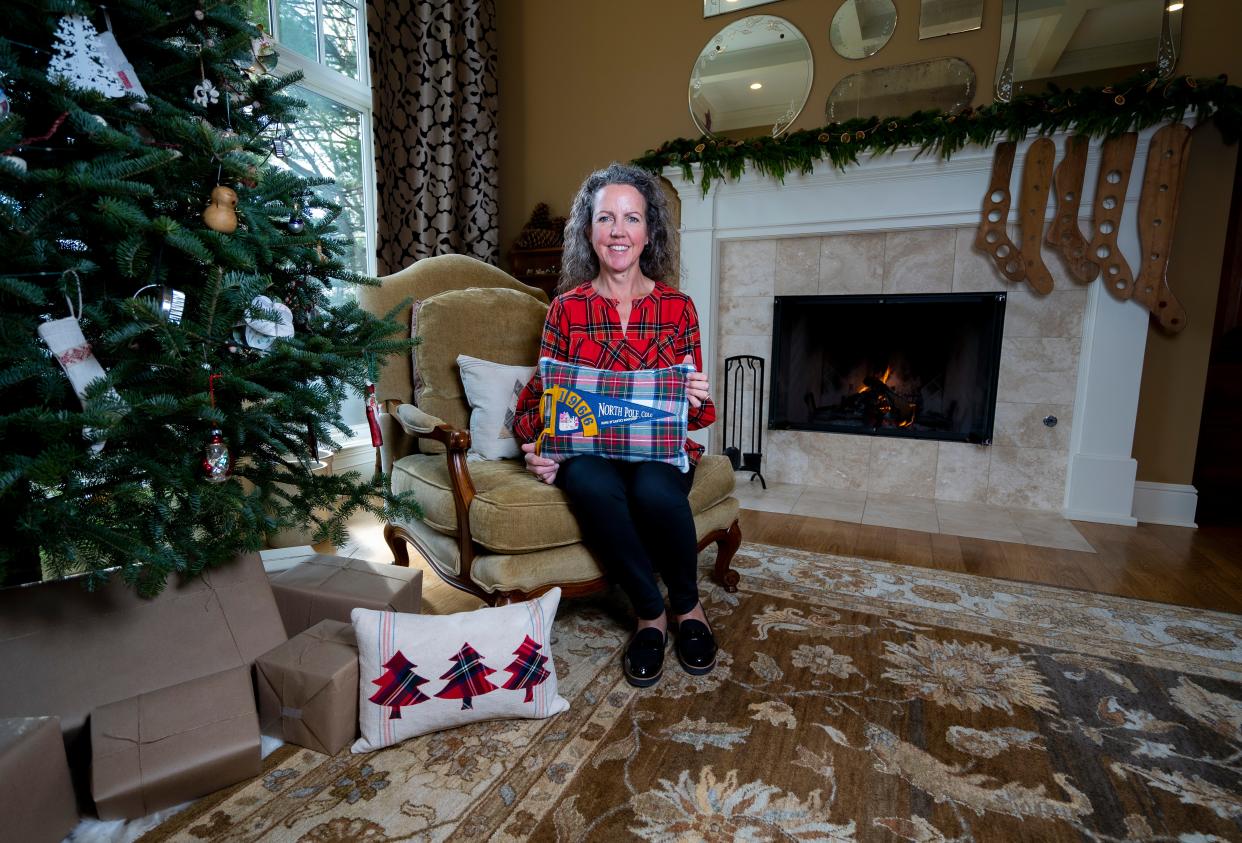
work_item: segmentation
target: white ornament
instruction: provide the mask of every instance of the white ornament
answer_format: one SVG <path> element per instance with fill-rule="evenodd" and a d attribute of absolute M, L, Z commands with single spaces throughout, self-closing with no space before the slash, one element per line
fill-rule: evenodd
<path fill-rule="evenodd" d="M 15 156 L 9 155 L 0 157 L 0 161 L 14 169 L 16 171 L 23 174 L 27 172 L 27 164 L 25 160 Z"/>
<path fill-rule="evenodd" d="M 122 97 L 127 91 L 107 60 L 99 34 L 92 23 L 83 15 L 68 15 L 61 18 L 55 33 L 55 54 L 48 68 L 48 79 L 54 83 L 63 83 L 73 88 L 96 91 L 110 97 Z"/>
<path fill-rule="evenodd" d="M 247 317 L 245 321 L 245 341 L 249 347 L 260 350 L 267 350 L 277 338 L 286 338 L 294 335 L 291 310 L 283 303 L 261 295 L 252 300 L 250 308 L 256 315 Z M 273 321 L 262 316 L 257 312 L 275 313 L 277 320 Z"/>
<path fill-rule="evenodd" d="M 123 89 L 123 93 L 131 93 L 141 99 L 146 99 L 147 95 L 137 76 L 132 65 L 127 59 L 117 43 L 113 33 L 110 29 L 97 36 L 102 49 L 105 61 Z"/>
<path fill-rule="evenodd" d="M 219 92 L 209 79 L 204 78 L 199 85 L 195 86 L 193 93 L 195 102 L 199 105 L 204 107 L 209 104 L 215 104 L 219 98 Z"/>

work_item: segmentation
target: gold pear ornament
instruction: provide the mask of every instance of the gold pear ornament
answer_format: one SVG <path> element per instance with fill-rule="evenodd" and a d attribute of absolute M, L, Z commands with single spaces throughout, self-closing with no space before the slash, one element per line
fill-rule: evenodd
<path fill-rule="evenodd" d="M 212 189 L 210 201 L 203 214 L 203 219 L 208 227 L 221 233 L 230 234 L 236 230 L 238 223 L 236 208 L 238 201 L 238 196 L 234 190 L 226 186 L 218 185 Z"/>

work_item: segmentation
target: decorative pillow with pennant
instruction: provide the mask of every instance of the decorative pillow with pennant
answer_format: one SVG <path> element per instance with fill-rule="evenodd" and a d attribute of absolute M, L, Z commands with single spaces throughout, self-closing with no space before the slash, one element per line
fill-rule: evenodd
<path fill-rule="evenodd" d="M 420 735 L 482 720 L 517 718 L 541 719 L 568 710 L 568 703 L 558 694 L 556 673 L 551 650 L 552 627 L 561 592 L 555 587 L 541 597 L 521 603 L 448 615 L 422 615 L 354 609 L 351 616 L 359 649 L 359 721 L 361 736 L 351 747 L 354 753 L 371 751 Z"/>
<path fill-rule="evenodd" d="M 545 357 L 538 361 L 543 390 L 540 407 L 544 425 L 536 444 L 536 453 L 554 458 L 588 454 L 629 461 L 660 461 L 676 465 L 682 473 L 688 471 L 690 463 L 685 447 L 688 426 L 687 377 L 695 368 L 688 363 L 666 368 L 630 371 L 608 371 L 558 361 Z"/>

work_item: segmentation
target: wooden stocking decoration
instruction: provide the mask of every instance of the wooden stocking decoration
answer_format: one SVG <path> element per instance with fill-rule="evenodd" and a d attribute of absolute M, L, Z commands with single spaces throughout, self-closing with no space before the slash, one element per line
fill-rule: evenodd
<path fill-rule="evenodd" d="M 1163 127 L 1154 134 L 1150 145 L 1138 212 L 1138 221 L 1142 258 L 1133 293 L 1134 297 L 1150 310 L 1164 329 L 1174 333 L 1186 327 L 1186 311 L 1174 296 L 1168 284 L 1167 273 L 1171 245 L 1189 150 L 1190 132 L 1186 125 L 1178 123 Z"/>
<path fill-rule="evenodd" d="M 1055 145 L 1049 138 L 1039 138 L 1032 143 L 1026 154 L 1020 198 L 1021 258 L 1026 270 L 1026 279 L 1032 288 L 1041 294 L 1047 294 L 1053 290 L 1053 280 L 1042 259 L 1041 250 L 1045 214 L 1055 158 Z"/>
<path fill-rule="evenodd" d="M 975 240 L 975 247 L 991 256 L 1001 274 L 1011 282 L 1020 283 L 1026 279 L 1026 271 L 1021 253 L 1009 237 L 1006 226 L 1010 205 L 1010 195 L 1009 186 L 1016 149 L 1015 142 L 1002 142 L 996 146 L 990 184 L 984 200 L 983 211 Z"/>
<path fill-rule="evenodd" d="M 1116 244 L 1137 140 L 1137 133 L 1127 133 L 1120 136 L 1106 139 L 1102 145 L 1102 155 L 1095 196 L 1093 218 L 1095 232 L 1089 248 L 1091 257 L 1100 261 L 1102 268 L 1102 280 L 1111 294 L 1121 300 L 1128 300 L 1133 295 L 1134 279 L 1129 266 Z"/>
<path fill-rule="evenodd" d="M 1081 202 L 1088 148 L 1088 137 L 1079 135 L 1066 138 L 1064 155 L 1055 172 L 1054 185 L 1056 192 L 1056 212 L 1045 242 L 1057 249 L 1068 272 L 1073 280 L 1083 284 L 1090 283 L 1098 274 L 1101 266 L 1089 256 L 1089 244 L 1081 232 L 1078 223 L 1078 212 Z"/>

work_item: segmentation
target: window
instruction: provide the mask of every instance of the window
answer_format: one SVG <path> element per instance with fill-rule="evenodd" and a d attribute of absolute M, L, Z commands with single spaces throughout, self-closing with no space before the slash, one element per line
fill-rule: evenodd
<path fill-rule="evenodd" d="M 274 36 L 279 54 L 278 74 L 301 70 L 304 79 L 288 91 L 309 105 L 297 123 L 287 126 L 286 153 L 282 158 L 272 157 L 271 162 L 304 176 L 328 177 L 336 183 L 318 190 L 344 208 L 336 224 L 343 235 L 353 241 L 352 270 L 369 276 L 376 273 L 375 244 L 374 158 L 372 148 L 371 96 L 367 50 L 365 6 L 360 0 L 251 0 L 253 19 Z M 342 409 L 345 420 L 366 434 L 362 399 L 358 397 Z M 335 290 L 335 298 L 355 295 L 353 290 Z"/>
<path fill-rule="evenodd" d="M 360 273 L 374 274 L 374 170 L 371 127 L 371 94 L 367 61 L 365 7 L 354 0 L 253 0 L 254 19 L 271 29 L 280 53 L 278 72 L 302 71 L 304 79 L 289 91 L 309 104 L 300 121 L 288 127 L 287 156 L 271 160 L 302 175 L 330 177 L 337 182 L 324 193 L 345 207 L 339 222 L 342 233 L 355 242 L 353 268 Z"/>

